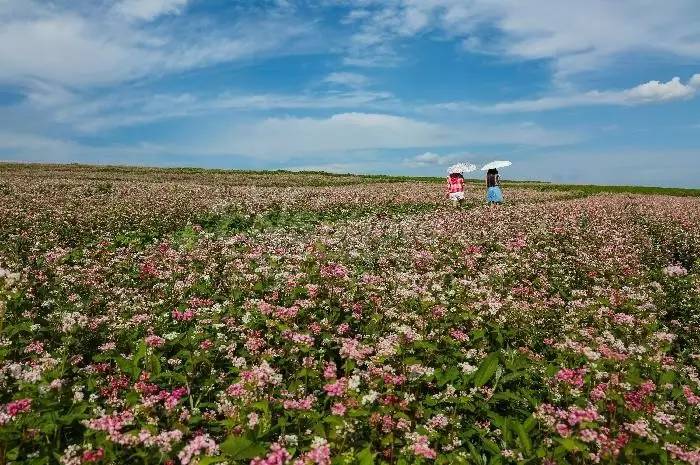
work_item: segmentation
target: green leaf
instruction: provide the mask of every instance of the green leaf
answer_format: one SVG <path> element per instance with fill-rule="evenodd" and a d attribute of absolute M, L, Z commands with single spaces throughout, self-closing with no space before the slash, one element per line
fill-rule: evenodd
<path fill-rule="evenodd" d="M 243 460 L 252 459 L 256 457 L 264 455 L 267 449 L 259 444 L 255 444 L 249 439 L 242 437 L 231 436 L 220 445 L 220 450 L 230 458 L 238 460 Z"/>
<path fill-rule="evenodd" d="M 578 451 L 584 449 L 585 447 L 582 443 L 571 438 L 558 438 L 556 439 L 562 446 L 562 447 L 568 451 Z"/>
<path fill-rule="evenodd" d="M 493 441 L 489 439 L 485 438 L 483 438 L 482 442 L 485 447 L 492 453 L 500 456 L 501 450 L 501 448 Z"/>
<path fill-rule="evenodd" d="M 659 380 L 659 385 L 663 385 L 668 383 L 672 383 L 675 379 L 675 373 L 672 371 L 667 371 L 662 374 L 662 375 Z"/>
<path fill-rule="evenodd" d="M 198 460 L 198 465 L 208 465 L 218 463 L 225 461 L 226 461 L 226 458 L 218 456 L 208 456 L 202 458 Z"/>
<path fill-rule="evenodd" d="M 371 452 L 370 446 L 368 446 L 357 454 L 358 465 L 374 465 L 374 458 L 375 454 Z"/>
<path fill-rule="evenodd" d="M 252 408 L 258 409 L 265 413 L 269 412 L 269 403 L 266 401 L 259 401 L 252 404 Z"/>
<path fill-rule="evenodd" d="M 528 455 L 532 454 L 532 443 L 530 437 L 526 431 L 524 426 L 518 423 L 514 422 L 515 424 L 515 429 L 517 433 L 521 443 Z"/>
<path fill-rule="evenodd" d="M 476 465 L 482 465 L 484 464 L 484 460 L 482 456 L 471 442 L 467 441 L 467 445 L 470 451 L 471 456 Z"/>
<path fill-rule="evenodd" d="M 498 352 L 493 352 L 486 357 L 482 362 L 478 369 L 474 375 L 474 382 L 475 386 L 480 387 L 487 383 L 491 379 L 495 373 L 499 363 L 499 356 Z"/>
<path fill-rule="evenodd" d="M 530 432 L 536 425 L 537 421 L 534 416 L 530 416 L 523 424 L 524 429 L 526 432 Z"/>

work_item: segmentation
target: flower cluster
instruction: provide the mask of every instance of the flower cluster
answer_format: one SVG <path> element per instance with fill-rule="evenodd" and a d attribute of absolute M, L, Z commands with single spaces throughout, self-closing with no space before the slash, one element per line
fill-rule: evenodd
<path fill-rule="evenodd" d="M 57 460 L 66 465 L 121 463 L 289 465 L 448 463 L 698 463 L 700 455 L 700 201 L 694 198 L 610 194 L 554 193 L 523 187 L 507 188 L 509 204 L 498 207 L 481 206 L 482 189 L 468 185 L 466 207 L 457 211 L 446 204 L 441 183 L 380 182 L 371 178 L 292 174 L 199 173 L 54 167 L 13 168 L 15 176 L 0 175 L 0 430 L 0 463 L 46 463 Z"/>

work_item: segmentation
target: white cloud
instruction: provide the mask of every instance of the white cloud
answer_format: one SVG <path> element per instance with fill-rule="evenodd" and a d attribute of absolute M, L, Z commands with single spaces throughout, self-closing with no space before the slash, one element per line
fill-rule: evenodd
<path fill-rule="evenodd" d="M 381 64 L 383 57 L 396 55 L 395 42 L 405 37 L 435 32 L 439 38 L 448 37 L 463 41 L 465 48 L 473 51 L 526 60 L 551 60 L 558 77 L 566 77 L 578 72 L 596 70 L 602 66 L 614 64 L 620 54 L 644 52 L 665 58 L 676 57 L 700 58 L 700 10 L 696 0 L 666 0 L 663 4 L 649 0 L 618 0 L 613 2 L 606 0 L 561 0 L 553 2 L 549 0 L 504 0 L 496 2 L 487 0 L 366 0 L 356 8 L 364 14 L 352 16 L 360 29 L 348 46 L 350 61 Z M 372 61 L 373 56 L 381 58 Z"/>
<path fill-rule="evenodd" d="M 326 118 L 269 118 L 255 123 L 235 127 L 223 134 L 215 141 L 210 143 L 213 150 L 237 153 L 263 158 L 270 157 L 275 158 L 299 154 L 328 156 L 329 154 L 361 150 L 400 149 L 462 146 L 467 144 L 552 146 L 573 143 L 580 139 L 577 134 L 550 131 L 533 124 L 509 125 L 451 125 L 422 121 L 394 115 L 370 113 L 339 113 Z"/>
<path fill-rule="evenodd" d="M 23 161 L 34 161 L 69 162 L 84 161 L 92 163 L 106 161 L 126 163 L 134 163 L 145 157 L 154 157 L 164 153 L 162 147 L 148 144 L 124 145 L 120 144 L 96 146 L 85 145 L 69 139 L 46 136 L 31 133 L 9 132 L 0 132 L 0 154 L 12 160 Z"/>
<path fill-rule="evenodd" d="M 652 81 L 639 85 L 620 94 L 621 99 L 625 102 L 630 104 L 662 102 L 671 100 L 686 99 L 695 95 L 695 88 L 692 84 L 692 80 L 698 75 L 694 75 L 687 85 L 682 84 L 679 77 L 675 77 L 670 81 L 664 83 L 657 81 Z"/>
<path fill-rule="evenodd" d="M 47 82 L 35 80 L 28 80 L 25 84 L 24 92 L 29 105 L 43 110 L 47 108 L 54 108 L 60 106 L 67 105 L 75 101 L 76 97 L 74 93 L 62 86 L 52 84 Z"/>
<path fill-rule="evenodd" d="M 160 16 L 172 14 L 180 14 L 187 4 L 189 0 L 123 0 L 114 5 L 114 11 L 129 18 L 148 21 L 152 21 Z"/>
<path fill-rule="evenodd" d="M 465 159 L 466 155 L 455 153 L 456 154 L 441 155 L 431 152 L 425 152 L 423 153 L 412 157 L 406 158 L 403 161 L 404 165 L 411 167 L 424 167 L 440 165 L 444 165 Z"/>
<path fill-rule="evenodd" d="M 348 72 L 334 72 L 326 76 L 324 80 L 325 83 L 334 84 L 349 87 L 357 88 L 365 86 L 369 83 L 369 79 L 364 75 L 356 73 Z"/>
<path fill-rule="evenodd" d="M 69 124 L 75 129 L 82 132 L 92 132 L 146 124 L 167 119 L 202 116 L 207 114 L 236 111 L 248 113 L 285 110 L 352 109 L 375 109 L 392 107 L 399 105 L 391 94 L 383 92 L 350 91 L 346 92 L 328 92 L 313 94 L 244 94 L 224 93 L 212 96 L 202 96 L 188 93 L 178 94 L 116 94 L 96 99 L 82 99 L 74 95 L 73 101 L 59 100 L 60 105 L 51 108 L 48 103 L 59 99 L 59 96 L 46 91 L 35 91 L 36 108 L 51 117 L 54 121 Z"/>
<path fill-rule="evenodd" d="M 700 89 L 700 74 L 694 74 L 691 78 L 689 82 L 689 85 L 694 88 L 696 89 Z"/>
<path fill-rule="evenodd" d="M 466 110 L 487 113 L 509 113 L 542 111 L 581 106 L 606 105 L 614 105 L 631 106 L 667 102 L 671 101 L 689 99 L 695 96 L 697 92 L 700 75 L 696 74 L 684 85 L 677 76 L 666 82 L 652 81 L 639 85 L 629 89 L 605 91 L 593 91 L 550 96 L 535 99 L 496 103 L 489 105 L 477 105 L 467 102 L 451 102 L 428 106 L 427 109 L 451 110 Z"/>
<path fill-rule="evenodd" d="M 145 21 L 131 21 L 137 17 L 146 20 L 165 14 L 175 13 L 187 3 L 182 0 L 124 0 L 108 10 L 101 9 L 91 3 L 82 8 L 59 2 L 49 6 L 30 0 L 23 2 L 7 0 L 0 5 L 0 81 L 24 87 L 31 79 L 74 88 L 118 83 L 139 78 L 150 77 L 225 62 L 261 57 L 271 54 L 295 53 L 299 39 L 309 37 L 315 27 L 282 14 L 274 14 L 235 18 L 226 23 L 226 27 L 212 27 L 210 19 L 182 18 L 170 24 L 154 26 Z"/>
<path fill-rule="evenodd" d="M 605 149 L 588 150 L 580 149 L 565 149 L 550 153 L 529 157 L 526 163 L 514 163 L 505 174 L 512 179 L 542 180 L 565 183 L 616 185 L 633 185 L 683 187 L 696 188 L 700 187 L 700 165 L 697 151 L 670 148 L 663 150 L 663 163 L 660 163 L 660 156 L 657 150 L 620 147 L 613 150 Z"/>
<path fill-rule="evenodd" d="M 149 61 L 159 61 L 156 53 L 131 42 L 134 39 L 119 40 L 106 34 L 96 32 L 87 20 L 71 14 L 62 14 L 5 22 L 0 27 L 0 80 L 23 84 L 28 80 L 40 80 L 78 85 L 89 83 L 102 83 L 122 79 L 141 73 Z"/>

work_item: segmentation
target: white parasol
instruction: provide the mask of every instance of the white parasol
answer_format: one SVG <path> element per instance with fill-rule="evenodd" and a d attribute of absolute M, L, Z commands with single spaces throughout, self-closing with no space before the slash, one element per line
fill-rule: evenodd
<path fill-rule="evenodd" d="M 493 161 L 485 165 L 481 168 L 482 171 L 486 171 L 490 169 L 496 169 L 506 167 L 511 165 L 513 164 L 509 161 L 503 160 L 496 160 L 498 161 Z"/>
<path fill-rule="evenodd" d="M 477 168 L 474 164 L 468 163 L 459 163 L 454 165 L 453 165 L 448 168 L 448 174 L 471 172 L 476 170 Z"/>

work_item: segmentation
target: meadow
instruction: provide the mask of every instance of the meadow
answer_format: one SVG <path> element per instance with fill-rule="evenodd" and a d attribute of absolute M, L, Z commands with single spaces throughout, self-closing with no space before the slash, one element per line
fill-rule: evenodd
<path fill-rule="evenodd" d="M 482 184 L 468 182 L 465 206 L 456 210 L 447 203 L 441 179 L 301 173 L 0 164 L 0 464 L 334 465 L 411 464 L 700 464 L 700 191 L 504 182 L 505 206 L 484 206 Z"/>

